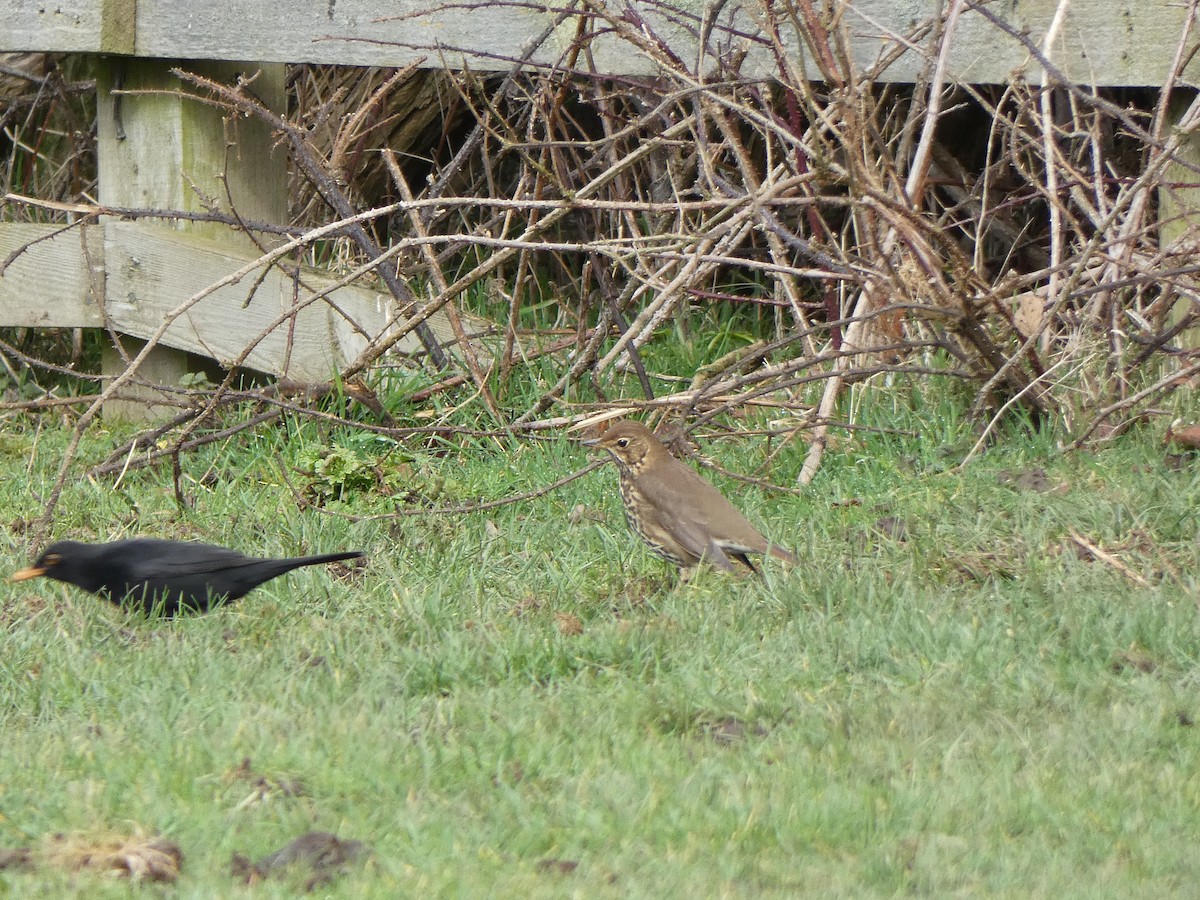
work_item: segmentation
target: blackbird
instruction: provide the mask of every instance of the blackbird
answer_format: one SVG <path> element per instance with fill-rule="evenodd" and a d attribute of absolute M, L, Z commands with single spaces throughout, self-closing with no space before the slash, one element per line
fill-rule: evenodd
<path fill-rule="evenodd" d="M 69 540 L 52 543 L 33 565 L 10 576 L 10 583 L 43 576 L 69 583 L 102 596 L 119 605 L 140 605 L 146 614 L 159 613 L 169 617 L 181 611 L 206 612 L 210 607 L 238 599 L 262 583 L 298 567 L 362 557 L 363 552 L 354 551 L 281 559 L 251 558 L 221 546 L 147 538 L 139 538 L 94 545 Z"/>
<path fill-rule="evenodd" d="M 734 559 L 757 573 L 747 554 L 770 554 L 791 564 L 798 561 L 794 554 L 769 542 L 716 488 L 688 466 L 673 457 L 650 429 L 636 422 L 621 420 L 597 438 L 582 441 L 586 445 L 606 450 L 616 461 L 619 471 L 620 492 L 629 526 L 656 554 L 682 568 L 690 569 L 703 560 L 725 571 L 735 571 Z"/>

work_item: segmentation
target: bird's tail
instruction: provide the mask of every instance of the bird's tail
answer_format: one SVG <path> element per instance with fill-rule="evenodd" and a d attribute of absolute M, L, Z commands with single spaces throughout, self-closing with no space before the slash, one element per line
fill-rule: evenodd
<path fill-rule="evenodd" d="M 792 564 L 796 564 L 800 561 L 795 554 L 781 547 L 771 545 L 769 548 L 770 554 L 785 562 Z"/>
<path fill-rule="evenodd" d="M 294 568 L 365 557 L 365 553 L 361 551 L 345 551 L 332 553 L 293 558 L 287 561 L 293 564 Z"/>

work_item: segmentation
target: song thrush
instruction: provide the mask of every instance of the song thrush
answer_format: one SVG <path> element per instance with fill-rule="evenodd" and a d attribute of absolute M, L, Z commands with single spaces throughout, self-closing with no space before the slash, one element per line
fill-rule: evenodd
<path fill-rule="evenodd" d="M 622 421 L 613 425 L 599 437 L 583 441 L 585 445 L 601 448 L 611 454 L 618 466 L 621 495 L 629 527 L 658 555 L 682 568 L 692 568 L 703 560 L 725 571 L 736 571 L 731 557 L 757 573 L 747 554 L 769 554 L 794 564 L 797 560 L 794 554 L 769 542 L 717 489 L 687 465 L 673 457 L 650 429 L 634 421 Z"/>
<path fill-rule="evenodd" d="M 7 580 L 14 582 L 44 576 L 99 594 L 119 605 L 140 605 L 147 615 L 155 611 L 170 617 L 181 611 L 205 612 L 212 606 L 237 599 L 264 582 L 299 567 L 360 557 L 365 554 L 353 551 L 283 559 L 252 558 L 222 547 L 198 543 L 141 538 L 91 545 L 69 540 L 53 543 L 30 567 L 15 573 Z"/>

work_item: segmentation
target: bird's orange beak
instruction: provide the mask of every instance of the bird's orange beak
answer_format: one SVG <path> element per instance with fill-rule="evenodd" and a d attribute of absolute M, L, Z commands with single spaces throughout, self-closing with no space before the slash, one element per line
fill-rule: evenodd
<path fill-rule="evenodd" d="M 39 568 L 34 566 L 19 571 L 11 575 L 7 580 L 8 583 L 14 583 L 27 580 L 38 577 L 44 576 L 47 571 L 43 568 Z"/>

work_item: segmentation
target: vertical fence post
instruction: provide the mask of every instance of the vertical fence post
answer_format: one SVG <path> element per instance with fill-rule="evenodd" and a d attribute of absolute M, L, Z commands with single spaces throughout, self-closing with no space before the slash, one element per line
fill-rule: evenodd
<path fill-rule="evenodd" d="M 1193 133 L 1185 138 L 1177 155 L 1180 161 L 1168 164 L 1162 186 L 1159 191 L 1160 246 L 1165 246 L 1185 236 L 1189 230 L 1196 234 L 1200 229 L 1200 177 L 1195 169 L 1200 165 L 1200 139 Z M 1170 116 L 1172 124 L 1177 123 L 1188 110 L 1195 96 L 1193 91 L 1181 89 L 1177 86 L 1170 103 Z M 1194 348 L 1200 345 L 1200 330 L 1194 327 L 1181 332 L 1173 343 L 1181 347 Z M 1192 301 L 1185 297 L 1177 301 L 1170 315 L 1171 323 L 1178 323 L 1190 310 Z"/>
<path fill-rule="evenodd" d="M 282 113 L 286 106 L 283 64 L 191 62 L 111 56 L 101 59 L 97 72 L 99 200 L 101 204 L 128 208 L 201 211 L 213 206 L 228 212 L 233 207 L 243 219 L 285 223 L 288 213 L 286 151 L 273 146 L 270 131 L 260 120 L 226 114 L 216 107 L 189 98 L 181 81 L 169 71 L 176 66 L 216 80 L 231 81 L 240 76 L 254 79 L 252 90 L 264 103 Z M 176 385 L 186 372 L 204 370 L 205 363 L 185 352 L 157 347 L 139 369 L 141 377 L 165 385 Z M 162 392 L 142 385 L 128 391 L 105 408 L 106 416 L 136 419 L 157 418 L 172 410 L 162 404 Z M 245 250 L 249 237 L 222 224 L 139 219 L 139 229 L 174 228 Z M 105 259 L 109 272 L 119 265 L 134 273 L 138 264 L 136 249 L 105 238 Z M 126 362 L 116 348 L 108 344 L 102 358 L 102 372 L 115 375 L 123 370 Z M 125 336 L 120 340 L 129 358 L 137 354 L 144 344 Z M 137 291 L 137 278 L 124 280 Z M 136 303 L 136 296 L 121 299 Z"/>

